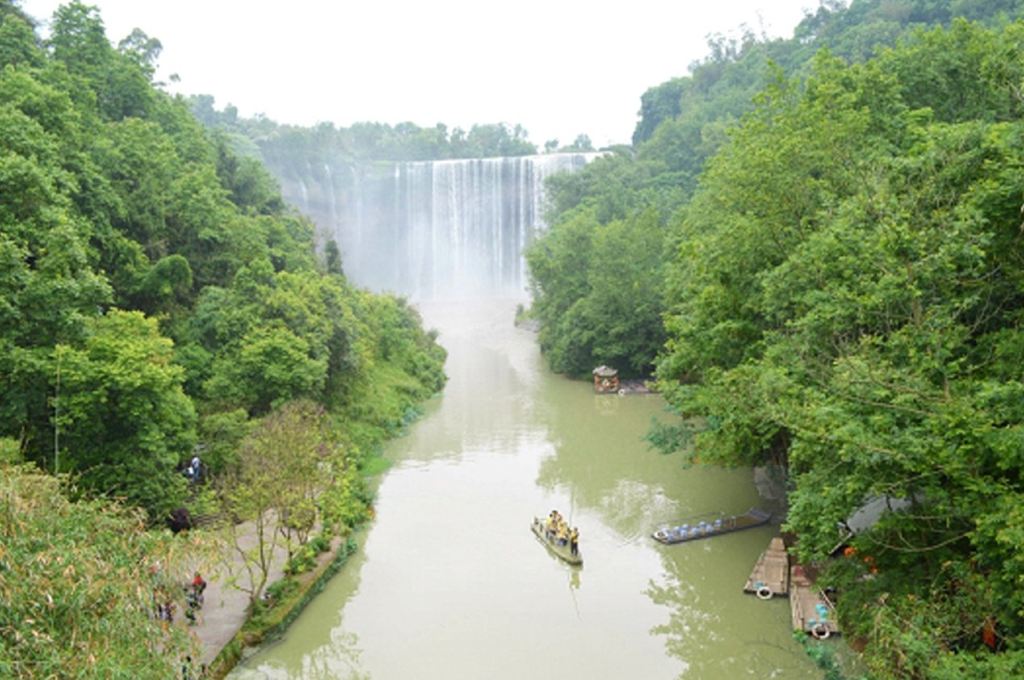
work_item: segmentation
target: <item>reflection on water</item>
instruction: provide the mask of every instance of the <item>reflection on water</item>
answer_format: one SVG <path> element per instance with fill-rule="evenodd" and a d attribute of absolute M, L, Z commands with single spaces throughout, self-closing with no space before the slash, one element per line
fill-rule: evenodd
<path fill-rule="evenodd" d="M 421 311 L 449 351 L 449 383 L 443 395 L 431 402 L 423 419 L 387 451 L 395 462 L 379 486 L 376 521 L 361 538 L 361 550 L 294 624 L 284 639 L 260 651 L 233 673 L 234 678 L 508 679 L 785 677 L 798 679 L 819 677 L 790 635 L 786 600 L 763 602 L 741 593 L 744 579 L 776 528 L 766 527 L 673 547 L 660 546 L 648 536 L 658 523 L 710 511 L 740 512 L 761 503 L 750 470 L 682 469 L 679 459 L 651 452 L 642 439 L 652 418 L 664 417 L 664 402 L 657 396 L 594 395 L 588 385 L 554 376 L 544 368 L 532 334 L 511 327 L 514 303 L 432 304 Z M 580 529 L 585 569 L 573 569 L 549 553 L 528 530 L 532 517 L 546 514 L 555 507 Z"/>

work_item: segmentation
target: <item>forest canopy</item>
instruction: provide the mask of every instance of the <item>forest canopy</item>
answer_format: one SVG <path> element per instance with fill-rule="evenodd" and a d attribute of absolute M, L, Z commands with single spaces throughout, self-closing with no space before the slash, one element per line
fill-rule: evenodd
<path fill-rule="evenodd" d="M 800 558 L 827 566 L 823 581 L 840 588 L 839 612 L 850 635 L 868 641 L 863 658 L 876 677 L 929 678 L 1017 677 L 1022 673 L 1024 628 L 1021 454 L 1024 450 L 1024 334 L 1024 260 L 1021 247 L 1024 30 L 1019 3 L 853 1 L 849 6 L 827 2 L 801 23 L 792 39 L 721 42 L 690 73 L 646 92 L 632 150 L 597 159 L 578 174 L 553 179 L 553 228 L 528 251 L 542 348 L 555 370 L 578 375 L 604 363 L 641 376 L 656 372 L 658 386 L 680 418 L 674 426 L 655 428 L 650 439 L 666 451 L 682 449 L 688 461 L 728 465 L 779 465 L 789 474 L 788 520 Z M 836 528 L 873 498 L 909 504 L 851 539 L 848 552 L 871 559 L 828 559 L 844 536 Z"/>
<path fill-rule="evenodd" d="M 344 128 L 327 122 L 308 127 L 281 124 L 259 115 L 250 118 L 240 117 L 236 108 L 230 104 L 217 111 L 213 95 L 195 95 L 188 99 L 195 117 L 205 125 L 226 135 L 240 152 L 261 157 L 278 165 L 296 159 L 345 159 L 351 162 L 386 161 L 413 161 L 531 155 L 537 153 L 537 147 L 529 141 L 527 131 L 523 126 L 501 123 L 472 125 L 468 131 L 440 123 L 432 127 L 422 127 L 408 121 L 393 125 L 376 122 L 359 122 Z M 575 143 L 589 142 L 585 135 L 581 135 Z"/>
<path fill-rule="evenodd" d="M 223 134 L 207 131 L 192 114 L 189 101 L 166 94 L 151 82 L 161 44 L 138 30 L 114 46 L 108 41 L 98 10 L 76 1 L 58 8 L 44 42 L 15 2 L 0 2 L 0 214 L 0 435 L 17 440 L 21 456 L 46 470 L 73 473 L 84 491 L 126 499 L 157 521 L 187 500 L 181 465 L 199 450 L 214 473 L 227 463 L 246 426 L 286 402 L 303 398 L 324 405 L 336 420 L 351 422 L 352 446 L 367 448 L 407 421 L 409 408 L 442 387 L 444 352 L 423 329 L 418 314 L 401 299 L 359 291 L 345 279 L 336 245 L 316 250 L 313 224 L 284 205 L 275 182 L 257 161 L 237 155 Z"/>
<path fill-rule="evenodd" d="M 74 1 L 57 9 L 45 41 L 13 0 L 0 0 L 0 359 L 0 596 L 0 674 L 4 677 L 172 677 L 198 656 L 192 636 L 157 619 L 154 603 L 180 599 L 184 564 L 200 560 L 201 545 L 163 529 L 173 515 L 175 530 L 189 526 L 188 513 L 252 521 L 251 505 L 229 505 L 249 492 L 240 471 L 253 467 L 278 470 L 270 511 L 288 517 L 287 547 L 305 556 L 313 525 L 325 533 L 319 544 L 365 519 L 370 496 L 360 470 L 382 443 L 415 417 L 419 403 L 442 389 L 445 352 L 404 299 L 358 290 L 347 281 L 336 243 L 317 243 L 312 222 L 286 206 L 276 183 L 257 160 L 237 154 L 226 133 L 204 129 L 183 97 L 171 97 L 152 81 L 161 44 L 138 29 L 113 46 L 96 8 Z M 294 412 L 318 426 L 300 428 L 309 438 L 299 467 L 294 438 L 256 449 L 251 442 Z M 288 564 L 291 574 L 304 568 L 301 561 Z M 190 462 L 200 456 L 202 475 Z M 266 580 L 251 595 L 258 601 Z"/>

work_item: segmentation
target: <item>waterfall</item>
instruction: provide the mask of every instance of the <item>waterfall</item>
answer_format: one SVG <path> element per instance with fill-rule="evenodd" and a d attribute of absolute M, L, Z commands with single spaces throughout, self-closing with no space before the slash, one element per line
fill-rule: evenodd
<path fill-rule="evenodd" d="M 353 283 L 380 291 L 387 290 L 418 298 L 453 298 L 508 294 L 521 296 L 527 283 L 523 250 L 543 228 L 544 180 L 555 173 L 578 170 L 599 154 L 591 153 L 567 153 L 518 157 L 390 163 L 323 165 L 296 181 L 282 183 L 286 198 L 300 204 L 316 223 L 321 237 L 335 238 L 341 249 L 344 269 Z M 289 186 L 297 186 L 300 196 L 288 196 Z"/>

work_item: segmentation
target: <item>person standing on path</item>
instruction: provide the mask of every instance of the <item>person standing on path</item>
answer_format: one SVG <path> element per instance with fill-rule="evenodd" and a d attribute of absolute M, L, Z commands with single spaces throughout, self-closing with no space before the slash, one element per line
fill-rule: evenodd
<path fill-rule="evenodd" d="M 193 597 L 198 607 L 202 606 L 204 599 L 203 594 L 206 588 L 207 584 L 200 574 L 199 572 L 195 572 L 192 584 Z"/>

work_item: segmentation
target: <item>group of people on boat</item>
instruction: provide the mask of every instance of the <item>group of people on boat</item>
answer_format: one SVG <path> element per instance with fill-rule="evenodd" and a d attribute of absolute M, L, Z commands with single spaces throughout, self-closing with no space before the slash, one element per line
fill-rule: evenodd
<path fill-rule="evenodd" d="M 579 535 L 578 527 L 569 528 L 568 524 L 562 515 L 556 510 L 552 510 L 544 523 L 545 534 L 548 540 L 563 546 L 569 545 L 571 554 L 578 555 Z"/>

